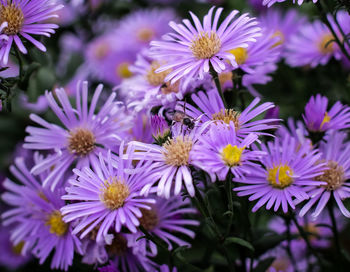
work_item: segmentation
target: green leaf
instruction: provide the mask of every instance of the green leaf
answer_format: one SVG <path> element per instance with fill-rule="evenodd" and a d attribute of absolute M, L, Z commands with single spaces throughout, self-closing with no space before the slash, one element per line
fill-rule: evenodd
<path fill-rule="evenodd" d="M 252 251 L 254 251 L 254 248 L 252 244 L 245 240 L 238 237 L 230 237 L 226 239 L 224 243 L 226 245 L 230 244 L 234 243 L 232 244 L 237 244 L 247 248 Z"/>

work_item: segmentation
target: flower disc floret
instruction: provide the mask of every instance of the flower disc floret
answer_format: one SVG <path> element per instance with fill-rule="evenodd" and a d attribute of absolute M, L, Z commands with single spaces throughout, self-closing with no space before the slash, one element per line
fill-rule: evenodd
<path fill-rule="evenodd" d="M 68 228 L 68 224 L 63 221 L 62 218 L 62 214 L 57 210 L 55 210 L 49 215 L 47 220 L 45 224 L 46 225 L 50 227 L 50 233 L 55 234 L 58 236 L 62 236 L 67 232 Z"/>
<path fill-rule="evenodd" d="M 186 137 L 179 136 L 174 139 L 170 139 L 162 146 L 164 147 L 166 151 L 164 152 L 165 160 L 166 164 L 176 166 L 181 166 L 188 165 L 189 159 L 189 155 L 193 145 L 192 141 L 189 137 L 185 136 Z"/>
<path fill-rule="evenodd" d="M 190 48 L 192 51 L 194 56 L 198 59 L 209 59 L 219 52 L 221 47 L 221 42 L 219 38 L 215 32 L 211 32 L 207 33 L 208 32 L 204 33 L 201 33 L 193 40 Z"/>
<path fill-rule="evenodd" d="M 230 167 L 239 165 L 241 161 L 241 157 L 245 147 L 238 147 L 237 145 L 233 145 L 229 144 L 224 147 L 221 156 L 222 154 L 222 158 L 226 164 L 226 165 L 230 166 Z"/>
<path fill-rule="evenodd" d="M 245 48 L 239 47 L 234 49 L 233 49 L 228 52 L 232 54 L 233 54 L 238 65 L 241 65 L 245 63 L 248 57 L 247 49 Z"/>
<path fill-rule="evenodd" d="M 235 125 L 236 130 L 238 130 L 240 126 L 239 125 L 239 121 L 240 113 L 232 109 L 221 109 L 219 112 L 212 114 L 212 120 L 219 120 L 225 122 L 226 124 L 230 124 L 228 123 L 233 122 Z"/>
<path fill-rule="evenodd" d="M 144 209 L 140 209 L 142 214 L 142 217 L 139 219 L 140 225 L 148 231 L 152 231 L 158 224 L 159 220 L 157 212 L 153 207 L 151 210 Z"/>
<path fill-rule="evenodd" d="M 82 128 L 78 128 L 78 129 L 71 131 L 68 140 L 69 141 L 68 145 L 68 149 L 70 152 L 79 156 L 85 156 L 91 152 L 95 147 L 95 142 L 96 140 L 94 135 L 90 130 Z"/>
<path fill-rule="evenodd" d="M 275 166 L 272 168 L 268 169 L 267 174 L 267 179 L 272 187 L 276 188 L 283 189 L 289 186 L 293 183 L 294 179 L 292 178 L 293 172 L 291 168 L 287 165 L 286 164 L 282 164 L 280 165 Z"/>
<path fill-rule="evenodd" d="M 115 178 L 113 178 L 111 184 L 107 181 L 105 181 L 105 188 L 103 188 L 103 191 L 100 196 L 102 201 L 108 209 L 115 210 L 123 206 L 126 199 L 130 194 L 130 192 L 128 186 Z"/>
<path fill-rule="evenodd" d="M 0 24 L 7 22 L 8 26 L 5 28 L 3 32 L 7 35 L 15 35 L 19 33 L 22 27 L 24 20 L 24 16 L 20 6 L 16 6 L 14 2 L 6 6 L 0 4 Z"/>
<path fill-rule="evenodd" d="M 344 175 L 344 171 L 343 167 L 336 162 L 331 160 L 327 163 L 328 169 L 324 171 L 324 173 L 317 178 L 318 180 L 327 182 L 327 185 L 323 185 L 324 188 L 329 191 L 333 191 L 339 188 L 344 184 L 345 180 Z"/>

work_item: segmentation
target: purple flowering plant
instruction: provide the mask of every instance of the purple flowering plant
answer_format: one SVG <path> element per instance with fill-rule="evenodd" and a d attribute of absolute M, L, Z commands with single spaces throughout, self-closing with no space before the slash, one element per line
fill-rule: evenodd
<path fill-rule="evenodd" d="M 250 271 L 347 271 L 350 264 L 350 155 L 350 97 L 350 4 L 343 0 L 266 0 L 212 1 L 133 0 L 123 1 L 101 0 L 0 0 L 0 218 L 0 271 L 162 271 Z"/>

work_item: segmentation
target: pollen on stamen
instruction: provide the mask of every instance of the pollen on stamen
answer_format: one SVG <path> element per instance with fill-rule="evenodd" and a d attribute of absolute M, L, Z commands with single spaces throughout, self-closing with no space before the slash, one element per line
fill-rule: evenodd
<path fill-rule="evenodd" d="M 9 35 L 15 35 L 19 33 L 23 25 L 24 20 L 24 16 L 20 6 L 17 6 L 13 3 L 9 4 L 9 1 L 7 6 L 0 4 L 0 24 L 4 23 L 2 22 L 7 22 L 8 26 L 3 30 L 4 34 Z"/>
<path fill-rule="evenodd" d="M 143 209 L 144 208 L 140 209 L 142 213 L 142 217 L 140 218 L 139 219 L 140 225 L 148 231 L 152 231 L 158 224 L 159 220 L 158 215 L 155 209 L 153 207 L 151 210 Z"/>
<path fill-rule="evenodd" d="M 238 65 L 241 65 L 245 63 L 248 57 L 248 53 L 246 48 L 239 47 L 234 49 L 233 49 L 228 52 L 235 56 L 235 60 Z"/>
<path fill-rule="evenodd" d="M 96 140 L 94 135 L 90 130 L 82 128 L 79 128 L 72 131 L 70 131 L 70 135 L 68 139 L 68 149 L 70 152 L 79 156 L 85 156 L 91 152 L 95 147 L 95 144 Z"/>
<path fill-rule="evenodd" d="M 283 189 L 291 185 L 294 181 L 293 176 L 292 178 L 293 172 L 292 170 L 288 165 L 282 164 L 275 166 L 272 168 L 268 169 L 267 174 L 267 180 L 272 187 L 280 189 Z"/>
<path fill-rule="evenodd" d="M 130 70 L 130 68 L 129 70 L 130 64 L 128 62 L 124 62 L 120 64 L 116 67 L 116 74 L 122 78 L 130 78 L 133 74 Z"/>
<path fill-rule="evenodd" d="M 322 122 L 320 126 L 320 128 L 322 128 L 324 124 L 329 123 L 331 121 L 331 117 L 328 115 L 328 111 L 327 113 L 326 111 Z"/>
<path fill-rule="evenodd" d="M 221 41 L 215 32 L 209 32 L 211 33 L 204 32 L 206 33 L 201 33 L 197 36 L 195 40 L 193 40 L 191 45 L 190 48 L 194 56 L 198 59 L 208 59 L 212 57 L 220 51 L 221 47 Z"/>
<path fill-rule="evenodd" d="M 62 236 L 63 235 L 67 232 L 68 228 L 68 224 L 63 221 L 62 218 L 62 213 L 61 215 L 60 211 L 56 210 L 49 215 L 45 223 L 46 226 L 49 226 L 50 230 L 49 228 L 50 233 L 55 234 L 58 236 Z"/>
<path fill-rule="evenodd" d="M 155 72 L 161 65 L 162 64 L 157 61 L 153 61 L 150 66 L 149 70 L 147 71 L 146 78 L 150 85 L 151 84 L 153 86 L 157 86 L 161 85 L 165 82 L 164 80 L 166 76 L 170 73 L 170 70 L 168 70 L 158 73 Z"/>
<path fill-rule="evenodd" d="M 345 175 L 343 167 L 336 162 L 334 161 L 328 161 L 327 165 L 328 169 L 323 172 L 323 174 L 317 177 L 316 180 L 320 181 L 324 181 L 328 183 L 326 185 L 322 185 L 326 190 L 331 191 L 333 191 L 337 189 L 343 185 L 345 181 Z"/>
<path fill-rule="evenodd" d="M 224 123 L 228 124 L 231 122 L 233 122 L 235 126 L 235 127 L 237 131 L 240 127 L 239 119 L 240 115 L 240 113 L 232 109 L 220 109 L 222 110 L 217 113 L 214 113 L 212 116 L 212 120 L 216 120 L 226 122 Z"/>
<path fill-rule="evenodd" d="M 189 155 L 193 145 L 193 144 L 191 140 L 188 136 L 183 137 L 179 136 L 175 139 L 171 139 L 166 142 L 163 146 L 165 148 L 166 152 L 163 153 L 165 157 L 165 160 L 166 164 L 175 166 L 179 166 L 188 165 L 189 161 Z"/>
<path fill-rule="evenodd" d="M 222 158 L 226 165 L 231 166 L 229 167 L 240 165 L 241 161 L 241 157 L 245 147 L 241 147 L 241 148 L 236 145 L 232 146 L 231 144 L 228 144 L 223 150 L 221 154 L 222 156 Z"/>
<path fill-rule="evenodd" d="M 115 177 L 113 177 L 110 181 L 106 180 L 102 189 L 100 196 L 101 201 L 102 201 L 107 208 L 111 210 L 115 210 L 123 206 L 127 197 L 131 194 L 130 193 L 128 186 L 126 184 L 119 180 Z"/>

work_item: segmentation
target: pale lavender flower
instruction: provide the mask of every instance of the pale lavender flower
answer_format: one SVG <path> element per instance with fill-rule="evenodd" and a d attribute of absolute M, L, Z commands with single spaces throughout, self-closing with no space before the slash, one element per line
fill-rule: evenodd
<path fill-rule="evenodd" d="M 46 23 L 45 21 L 58 16 L 54 13 L 64 6 L 59 5 L 50 0 L 34 0 L 30 1 L 26 0 L 14 0 L 10 1 L 6 0 L 0 0 L 0 22 L 2 26 L 6 21 L 7 27 L 1 29 L 1 33 L 7 35 L 8 39 L 6 43 L 1 45 L 0 52 L 0 59 L 3 64 L 7 64 L 11 47 L 13 43 L 15 43 L 19 51 L 27 55 L 27 50 L 20 38 L 21 36 L 36 46 L 40 50 L 45 52 L 46 50 L 45 46 L 40 42 L 33 38 L 31 35 L 41 35 L 49 37 L 52 34 L 56 32 L 53 30 L 59 27 L 55 24 Z"/>
<path fill-rule="evenodd" d="M 322 172 L 325 168 L 325 163 L 318 163 L 321 156 L 316 149 L 311 151 L 308 145 L 302 145 L 297 149 L 298 142 L 293 137 L 286 137 L 283 139 L 277 139 L 273 142 L 268 142 L 267 145 L 261 143 L 261 150 L 268 154 L 261 159 L 262 167 L 257 168 L 244 178 L 236 178 L 233 180 L 243 184 L 233 190 L 238 192 L 238 196 L 244 196 L 251 195 L 249 198 L 250 201 L 258 200 L 252 210 L 254 212 L 265 205 L 268 210 L 274 206 L 275 213 L 281 206 L 284 213 L 287 213 L 289 208 L 295 209 L 295 200 L 301 201 L 309 198 L 307 191 L 308 187 L 314 187 L 326 184 L 316 179 Z"/>
<path fill-rule="evenodd" d="M 236 132 L 235 123 L 230 122 L 229 126 L 221 123 L 216 125 L 215 127 L 211 127 L 209 131 L 199 139 L 199 144 L 195 146 L 193 152 L 194 164 L 210 174 L 212 181 L 216 181 L 216 175 L 220 180 L 224 180 L 230 171 L 235 177 L 241 177 L 252 172 L 258 165 L 251 161 L 258 161 L 265 153 L 257 150 L 253 151 L 249 150 L 250 145 L 258 140 L 258 136 L 254 134 L 249 134 L 242 140 L 237 137 Z"/>
<path fill-rule="evenodd" d="M 200 120 L 204 122 L 209 121 L 218 121 L 213 123 L 213 125 L 218 122 L 223 122 L 228 124 L 233 121 L 236 127 L 236 134 L 241 137 L 250 133 L 255 133 L 259 135 L 267 134 L 262 130 L 266 130 L 278 127 L 272 123 L 279 120 L 277 119 L 266 119 L 251 121 L 255 118 L 269 109 L 274 107 L 274 103 L 267 102 L 257 106 L 261 98 L 255 98 L 241 113 L 233 109 L 225 109 L 223 102 L 216 89 L 213 89 L 205 93 L 201 91 L 191 96 L 192 99 L 199 109 L 189 104 L 182 102 L 178 102 L 176 109 L 180 111 L 185 111 L 185 114 L 192 118 L 196 119 L 200 118 Z"/>
<path fill-rule="evenodd" d="M 102 84 L 98 86 L 92 98 L 90 106 L 88 104 L 88 83 L 84 82 L 77 85 L 76 102 L 76 108 L 73 108 L 64 89 L 56 89 L 55 93 L 62 107 L 59 106 L 55 100 L 52 92 L 46 92 L 46 97 L 50 107 L 62 123 L 64 127 L 49 123 L 40 117 L 34 114 L 29 115 L 31 119 L 44 128 L 39 128 L 30 126 L 25 129 L 30 135 L 25 138 L 24 148 L 40 150 L 56 151 L 53 155 L 48 156 L 45 160 L 35 166 L 31 171 L 35 174 L 39 173 L 54 166 L 53 170 L 46 178 L 43 183 L 43 187 L 50 186 L 52 191 L 62 179 L 61 178 L 64 173 L 72 164 L 76 162 L 78 168 L 92 164 L 94 162 L 98 161 L 97 157 L 100 152 L 105 152 L 105 148 L 116 148 L 121 142 L 123 136 L 126 129 L 126 119 L 120 119 L 122 110 L 118 108 L 118 104 L 114 101 L 115 93 L 111 94 L 100 109 L 96 113 L 97 103 L 103 87 Z M 97 145 L 105 146 L 104 148 Z"/>
<path fill-rule="evenodd" d="M 172 138 L 170 138 L 161 146 L 154 144 L 146 144 L 139 142 L 130 142 L 130 144 L 137 152 L 130 154 L 131 158 L 139 161 L 140 159 L 152 162 L 150 172 L 153 176 L 152 178 L 148 178 L 149 182 L 142 190 L 140 194 L 147 194 L 153 186 L 157 183 L 157 194 L 166 198 L 170 198 L 171 191 L 174 191 L 174 195 L 178 195 L 180 192 L 184 183 L 190 196 L 194 197 L 195 191 L 190 166 L 193 162 L 193 148 L 197 143 L 199 137 L 208 126 L 204 125 L 201 127 L 196 127 L 187 134 L 184 133 L 184 129 L 180 126 L 174 128 L 172 132 Z"/>
<path fill-rule="evenodd" d="M 248 47 L 248 43 L 256 41 L 256 38 L 261 35 L 256 19 L 248 17 L 248 14 L 244 14 L 234 19 L 239 12 L 235 10 L 230 13 L 222 23 L 218 26 L 219 17 L 224 8 L 218 8 L 213 15 L 215 7 L 212 7 L 204 17 L 203 24 L 199 21 L 198 17 L 190 12 L 195 28 L 188 19 L 183 19 L 183 24 L 169 23 L 170 27 L 177 33 L 170 33 L 164 36 L 162 41 L 151 41 L 151 47 L 154 57 L 162 59 L 168 62 L 155 71 L 162 72 L 172 69 L 172 72 L 166 76 L 165 80 L 174 83 L 181 78 L 185 77 L 185 87 L 191 79 L 198 77 L 203 80 L 205 74 L 208 74 L 211 66 L 217 73 L 220 73 L 230 66 L 233 69 L 237 67 L 237 63 L 234 56 L 227 51 L 240 47 L 244 48 Z M 170 55 L 172 59 L 168 59 Z"/>
<path fill-rule="evenodd" d="M 142 166 L 140 162 L 134 170 L 131 159 L 124 161 L 123 159 L 115 160 L 111 158 L 111 152 L 108 152 L 107 157 L 99 155 L 99 161 L 94 164 L 94 171 L 85 166 L 82 170 L 74 169 L 73 172 L 77 175 L 77 179 L 70 179 L 68 183 L 72 186 L 66 188 L 67 194 L 61 198 L 75 202 L 67 205 L 61 209 L 65 222 L 80 220 L 74 227 L 73 234 L 81 233 L 79 237 L 82 239 L 98 225 L 99 227 L 96 238 L 97 243 L 103 241 L 110 228 L 114 228 L 115 232 L 119 233 L 123 225 L 132 232 L 135 233 L 140 223 L 138 219 L 142 216 L 141 209 L 150 210 L 149 204 L 156 202 L 153 199 L 141 197 L 140 192 L 145 185 L 149 175 L 147 170 L 149 164 Z M 123 154 L 124 145 L 121 145 L 118 153 Z M 127 150 L 126 156 L 133 152 L 132 148 Z"/>
<path fill-rule="evenodd" d="M 300 216 L 304 215 L 315 205 L 317 206 L 311 215 L 314 217 L 318 217 L 332 197 L 334 198 L 342 214 L 347 217 L 350 217 L 350 213 L 343 203 L 343 200 L 350 197 L 350 184 L 348 181 L 350 177 L 350 158 L 348 155 L 350 151 L 350 147 L 349 143 L 345 141 L 347 134 L 340 132 L 333 131 L 326 136 L 326 141 L 322 141 L 319 148 L 322 153 L 322 157 L 319 159 L 324 163 L 326 163 L 327 169 L 316 178 L 318 180 L 326 183 L 317 187 L 308 186 L 308 194 L 310 195 L 310 199 L 303 207 L 300 212 Z"/>
<path fill-rule="evenodd" d="M 288 64 L 293 67 L 309 65 L 312 67 L 316 67 L 318 65 L 323 65 L 327 64 L 332 57 L 338 60 L 341 58 L 341 52 L 338 46 L 334 41 L 334 38 L 327 26 L 320 21 L 317 20 L 312 23 L 309 23 L 302 26 L 299 31 L 291 37 L 289 42 L 286 46 L 285 59 Z"/>

